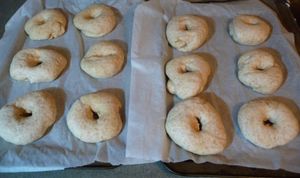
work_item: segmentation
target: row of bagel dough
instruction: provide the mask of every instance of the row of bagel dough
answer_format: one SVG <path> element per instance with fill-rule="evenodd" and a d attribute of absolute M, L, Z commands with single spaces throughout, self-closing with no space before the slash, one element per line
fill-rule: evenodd
<path fill-rule="evenodd" d="M 24 145 L 32 142 L 42 137 L 45 133 L 55 122 L 57 115 L 57 109 L 53 95 L 46 91 L 34 91 L 20 97 L 13 103 L 4 105 L 0 110 L 0 137 L 9 142 L 16 144 Z M 93 143 L 110 139 L 118 135 L 122 127 L 122 120 L 120 114 L 121 103 L 118 98 L 110 93 L 101 91 L 88 94 L 75 101 L 68 113 L 67 118 L 67 124 L 69 129 L 76 137 L 85 142 Z M 10 66 L 10 76 L 16 80 L 20 80 L 29 81 L 30 83 L 49 82 L 57 79 L 66 67 L 67 63 L 66 56 L 55 50 L 41 47 L 41 48 L 24 49 L 20 51 L 14 56 Z M 90 47 L 84 56 L 80 63 L 81 69 L 94 78 L 108 78 L 113 76 L 120 72 L 123 66 L 125 58 L 125 52 L 121 45 L 113 41 L 102 41 Z M 112 7 L 102 4 L 95 4 L 88 7 L 76 15 L 73 20 L 75 26 L 82 31 L 83 34 L 90 37 L 100 37 L 109 33 L 114 29 L 117 24 L 116 15 Z M 67 19 L 60 9 L 47 9 L 40 12 L 27 21 L 24 28 L 30 39 L 37 40 L 53 39 L 63 35 L 66 29 Z"/>
<path fill-rule="evenodd" d="M 34 48 L 30 49 L 24 49 L 18 52 L 14 57 L 10 66 L 10 73 L 11 77 L 17 80 L 25 80 L 31 83 L 47 82 L 55 80 L 61 73 L 67 65 L 67 61 L 65 57 L 57 51 L 51 49 Z M 120 72 L 124 64 L 125 54 L 123 47 L 119 43 L 112 41 L 101 41 L 90 47 L 84 56 L 80 63 L 81 69 L 89 75 L 95 78 L 108 78 L 113 76 Z M 91 37 L 101 37 L 111 32 L 117 24 L 117 16 L 112 7 L 102 4 L 93 4 L 74 16 L 73 23 L 84 35 Z M 63 12 L 58 9 L 45 9 L 38 13 L 26 22 L 24 28 L 30 39 L 37 40 L 54 39 L 64 34 L 66 30 L 67 20 Z"/>
<path fill-rule="evenodd" d="M 117 23 L 117 14 L 112 7 L 104 4 L 94 4 L 89 6 L 85 9 L 76 14 L 73 19 L 73 25 L 81 31 L 85 35 L 89 37 L 101 37 L 111 32 L 116 27 Z M 35 40 L 41 40 L 54 39 L 63 35 L 66 31 L 68 21 L 65 14 L 58 8 L 52 9 L 46 9 L 41 11 L 31 18 L 26 22 L 24 28 L 30 39 Z"/>
<path fill-rule="evenodd" d="M 30 48 L 21 50 L 15 54 L 10 65 L 9 73 L 12 78 L 19 81 L 27 81 L 31 83 L 48 82 L 53 81 L 59 77 L 67 66 L 68 61 L 66 57 L 61 53 L 54 49 L 46 48 L 40 47 L 42 48 Z M 80 62 L 80 68 L 86 73 L 90 76 L 94 78 L 99 78 L 103 79 L 112 77 L 119 73 L 122 69 L 125 62 L 125 58 L 126 54 L 122 46 L 116 42 L 110 41 L 101 41 L 91 46 L 83 57 Z"/>
<path fill-rule="evenodd" d="M 203 155 L 216 154 L 221 152 L 231 143 L 228 143 L 228 137 L 220 115 L 217 111 L 210 103 L 202 97 L 197 95 L 204 91 L 212 72 L 209 60 L 205 55 L 197 53 L 181 56 L 170 60 L 166 65 L 165 71 L 168 78 L 166 90 L 184 100 L 176 104 L 168 113 L 165 125 L 166 130 L 171 139 L 178 145 L 186 150 L 199 155 Z M 268 149 L 287 144 L 297 136 L 299 131 L 299 123 L 294 113 L 288 106 L 281 102 L 270 98 L 261 98 L 250 101 L 242 106 L 238 113 L 238 125 L 244 137 L 252 143 L 263 148 Z M 247 52 L 241 55 L 238 60 L 238 78 L 240 82 L 257 92 L 263 94 L 272 94 L 284 83 L 284 73 L 285 67 L 274 49 L 261 48 Z M 171 46 L 182 52 L 190 52 L 202 46 L 208 39 L 209 30 L 209 26 L 204 17 L 194 15 L 174 16 L 168 23 L 166 29 L 166 33 L 167 39 Z M 233 40 L 238 43 L 244 45 L 257 45 L 262 43 L 267 40 L 271 33 L 271 27 L 269 23 L 260 17 L 252 15 L 237 15 L 229 24 L 229 33 Z"/>
<path fill-rule="evenodd" d="M 19 97 L 12 103 L 4 105 L 0 110 L 0 136 L 6 141 L 18 145 L 25 145 L 35 141 L 46 135 L 58 119 L 57 104 L 59 99 L 54 96 L 50 90 L 45 89 L 31 92 Z M 67 114 L 66 121 L 68 128 L 74 136 L 82 141 L 89 143 L 94 143 L 111 139 L 117 136 L 121 131 L 123 127 L 123 120 L 121 112 L 122 107 L 122 103 L 118 97 L 107 91 L 100 90 L 96 92 L 84 95 L 74 101 Z"/>

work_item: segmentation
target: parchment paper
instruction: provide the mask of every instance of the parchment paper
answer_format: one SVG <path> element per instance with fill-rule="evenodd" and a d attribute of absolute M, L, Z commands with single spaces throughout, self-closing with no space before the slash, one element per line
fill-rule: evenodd
<path fill-rule="evenodd" d="M 259 1 L 243 1 L 223 3 L 200 4 L 167 0 L 145 2 L 137 7 L 135 13 L 131 54 L 132 58 L 131 92 L 135 94 L 130 95 L 129 118 L 127 141 L 126 156 L 136 158 L 154 161 L 162 160 L 166 162 L 178 162 L 190 159 L 198 163 L 209 162 L 220 164 L 238 165 L 271 169 L 284 169 L 295 172 L 300 172 L 300 135 L 287 145 L 278 147 L 271 150 L 266 150 L 255 146 L 246 140 L 241 134 L 237 124 L 237 112 L 242 104 L 252 99 L 265 96 L 255 92 L 238 81 L 236 73 L 236 65 L 238 57 L 243 52 L 261 47 L 273 48 L 280 54 L 289 74 L 282 87 L 271 96 L 289 105 L 299 118 L 300 94 L 300 60 L 294 48 L 283 35 L 284 30 L 276 16 L 271 10 Z M 230 138 L 231 142 L 225 151 L 219 154 L 211 156 L 197 156 L 182 149 L 176 145 L 167 137 L 164 127 L 167 111 L 179 100 L 167 93 L 165 88 L 166 80 L 164 72 L 164 66 L 167 61 L 174 57 L 189 53 L 181 53 L 169 47 L 165 35 L 165 26 L 173 15 L 195 14 L 207 17 L 208 21 L 212 26 L 212 36 L 201 48 L 195 51 L 206 53 L 215 65 L 215 72 L 208 88 L 203 95 L 212 103 L 221 114 L 226 129 Z M 228 24 L 231 19 L 238 14 L 253 14 L 261 16 L 271 23 L 273 28 L 271 37 L 264 43 L 258 46 L 245 46 L 234 43 L 228 34 Z"/>
<path fill-rule="evenodd" d="M 130 48 L 132 21 L 134 10 L 139 0 L 113 1 L 107 0 L 91 0 L 87 1 L 67 0 L 28 0 L 14 15 L 6 25 L 3 37 L 0 41 L 0 106 L 13 102 L 16 98 L 34 90 L 47 89 L 55 95 L 57 100 L 59 111 L 59 117 L 50 132 L 39 140 L 31 144 L 24 146 L 16 146 L 0 139 L 0 172 L 37 171 L 63 169 L 67 167 L 72 167 L 86 165 L 95 161 L 105 162 L 109 162 L 114 165 L 117 164 L 138 163 L 140 161 L 133 159 L 125 159 L 125 154 L 127 127 L 128 119 L 127 115 L 128 111 L 130 74 L 130 53 L 128 53 L 125 66 L 121 72 L 112 78 L 106 79 L 95 79 L 89 76 L 80 69 L 80 61 L 84 54 L 90 46 L 99 41 L 104 40 L 115 40 L 122 44 L 127 53 Z M 72 103 L 82 95 L 104 89 L 109 89 L 109 91 L 114 93 L 123 101 L 125 126 L 119 136 L 111 140 L 95 144 L 91 144 L 85 143 L 74 137 L 68 129 L 66 123 L 66 115 Z M 13 80 L 9 75 L 9 66 L 13 57 L 19 50 L 27 48 L 38 48 L 36 47 L 53 48 L 61 52 L 66 55 L 69 61 L 67 68 L 58 79 L 52 82 L 33 84 Z M 119 23 L 112 33 L 100 38 L 89 38 L 81 34 L 73 25 L 72 19 L 74 15 L 88 6 L 94 3 L 104 3 L 114 7 L 119 15 Z M 24 25 L 27 20 L 43 9 L 58 8 L 62 9 L 68 18 L 68 25 L 66 33 L 61 37 L 51 40 L 34 41 L 29 39 L 24 32 Z"/>

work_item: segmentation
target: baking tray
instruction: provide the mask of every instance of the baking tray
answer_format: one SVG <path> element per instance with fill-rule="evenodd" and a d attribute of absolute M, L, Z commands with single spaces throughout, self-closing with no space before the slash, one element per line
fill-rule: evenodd
<path fill-rule="evenodd" d="M 222 177 L 220 176 L 239 177 L 285 177 L 298 178 L 300 177 L 300 173 L 295 173 L 279 169 L 280 170 L 273 170 L 247 167 L 228 165 L 208 163 L 203 163 L 199 164 L 195 163 L 191 160 L 175 163 L 162 163 L 167 170 L 175 174 L 185 176 L 215 176 Z M 297 20 L 295 17 L 300 16 L 300 2 L 296 0 L 260 0 L 276 12 L 281 22 L 286 29 L 294 34 L 294 41 L 296 50 L 300 55 L 300 30 L 298 24 L 300 24 L 299 18 L 297 23 Z M 217 2 L 215 1 L 205 1 L 205 3 L 210 2 Z M 196 1 L 191 1 L 194 3 Z"/>
<path fill-rule="evenodd" d="M 94 162 L 94 163 L 87 165 L 79 167 L 69 168 L 65 168 L 68 169 L 81 169 L 79 170 L 84 169 L 82 170 L 89 169 L 95 169 L 100 170 L 98 169 L 102 170 L 113 169 L 118 167 L 122 165 L 113 165 L 109 163 L 98 162 Z"/>
<path fill-rule="evenodd" d="M 70 146 L 66 151 L 62 151 L 58 149 L 59 151 L 55 152 L 56 160 L 60 160 L 62 158 L 63 161 L 53 161 L 53 159 L 49 160 L 49 156 L 46 154 L 51 154 L 49 150 L 56 150 L 49 146 L 44 147 L 39 150 L 48 150 L 43 152 L 43 160 L 45 160 L 45 164 L 42 164 L 41 161 L 37 163 L 35 161 L 37 160 L 34 156 L 33 159 L 36 159 L 31 162 L 25 159 L 31 154 L 24 154 L 24 157 L 20 156 L 20 161 L 10 157 L 7 159 L 9 163 L 7 164 L 1 164 L 1 172 L 24 172 L 39 171 L 60 170 L 64 168 L 69 167 L 81 169 L 81 168 L 85 169 L 90 168 L 109 169 L 117 167 L 123 160 L 124 154 L 125 156 L 125 151 L 123 146 L 125 142 L 123 142 L 125 136 L 119 138 L 115 138 L 118 140 L 110 142 L 107 146 L 103 145 L 101 148 L 101 144 L 98 148 L 89 149 L 92 147 L 87 146 L 83 143 L 82 151 L 77 151 L 82 149 L 77 147 L 77 143 Z M 30 42 L 26 43 L 18 42 L 21 46 L 14 46 L 16 51 L 21 47 L 27 45 L 31 47 L 35 47 L 55 45 L 60 46 L 56 49 L 60 50 L 61 48 L 71 60 L 71 56 L 72 56 L 72 60 L 69 61 L 71 66 L 72 63 L 76 65 L 73 69 L 78 65 L 78 62 L 81 58 L 81 54 L 83 54 L 84 48 L 86 48 L 93 43 L 92 39 L 86 43 L 81 42 L 76 44 L 86 44 L 81 47 L 79 45 L 74 47 L 76 47 L 83 50 L 72 50 L 71 44 L 63 43 L 64 39 L 63 38 L 67 36 L 71 39 L 70 37 L 74 37 L 80 38 L 77 36 L 75 36 L 77 30 L 71 25 L 69 25 L 73 22 L 69 20 L 69 24 L 68 29 L 66 32 L 67 33 L 57 40 L 61 40 L 60 43 L 54 41 L 35 41 L 27 40 Z M 26 19 L 23 16 L 28 16 L 32 14 L 39 9 L 45 7 L 60 7 L 68 15 L 68 19 L 72 19 L 72 16 L 77 8 L 71 8 L 75 6 L 69 5 L 69 10 L 67 10 L 67 4 L 73 3 L 70 1 L 66 1 L 64 4 L 62 0 L 53 1 L 49 1 L 44 0 L 36 2 L 30 1 L 25 2 L 25 7 L 20 4 L 21 10 L 15 12 L 19 14 L 12 16 L 13 11 L 6 10 L 0 11 L 0 15 L 3 14 L 11 14 L 8 16 L 12 19 L 15 17 L 22 16 L 21 18 L 16 18 L 23 21 L 19 23 L 21 21 L 14 21 L 17 23 L 9 23 L 12 24 L 20 24 L 20 28 L 21 28 Z M 113 2 L 115 6 L 122 6 L 118 8 L 121 9 L 120 13 L 123 12 L 124 14 L 128 12 L 127 16 L 120 15 L 124 21 L 120 23 L 116 30 L 114 34 L 108 34 L 111 35 L 105 38 L 107 39 L 111 39 L 115 40 L 119 39 L 125 41 L 132 38 L 128 38 L 130 33 L 122 33 L 123 29 L 129 29 L 131 23 L 125 23 L 125 19 L 131 19 L 132 15 L 131 9 L 133 8 L 136 2 L 132 3 L 127 3 L 127 1 L 120 1 L 121 5 Z M 126 97 L 127 85 L 123 87 L 119 87 L 119 82 L 114 82 L 114 80 L 110 80 L 102 81 L 99 87 L 99 83 L 94 80 L 89 83 L 92 83 L 92 86 L 88 86 L 84 89 L 94 91 L 100 89 L 109 89 L 116 93 L 120 98 L 123 102 L 127 101 Z M 59 92 L 62 90 L 57 91 L 58 97 L 63 96 L 63 101 L 68 101 L 66 100 L 72 101 L 72 96 L 68 94 L 66 97 L 67 90 L 65 90 L 65 86 L 61 84 L 58 80 L 62 79 L 63 75 L 57 80 L 53 82 L 57 83 L 51 83 L 43 84 L 43 86 L 37 85 L 35 89 L 41 87 L 41 89 L 47 87 L 54 88 L 53 90 L 57 88 L 57 86 L 64 88 L 64 92 Z M 53 124 L 53 129 L 57 128 L 59 130 L 68 128 L 64 126 L 60 127 L 58 122 L 65 124 L 66 123 L 62 120 L 66 118 L 60 117 L 60 118 L 54 126 Z M 122 80 L 120 75 L 124 74 L 123 77 L 129 70 L 129 65 L 126 65 L 122 71 L 123 73 L 115 77 L 114 79 Z M 59 135 L 59 138 L 65 138 L 69 135 L 71 139 L 75 139 L 76 143 L 76 138 L 73 137 L 70 132 L 66 130 L 63 134 Z M 99 151 L 99 154 L 94 156 L 90 156 L 91 159 L 80 159 L 89 155 L 88 152 L 91 151 Z M 7 2 L 5 7 L 11 7 L 15 10 L 19 7 L 13 6 L 14 2 Z M 111 145 L 121 146 L 119 150 L 110 149 Z M 63 112 L 67 108 L 67 104 L 62 103 L 64 107 L 60 107 Z M 76 91 L 80 90 L 81 93 L 81 86 L 79 90 L 76 86 L 73 90 L 71 87 L 69 91 Z M 19 34 L 25 37 L 21 39 L 28 39 L 23 35 L 24 31 L 21 29 Z M 113 160 L 111 164 L 107 163 L 110 159 L 109 153 Z M 67 143 L 61 142 L 63 143 L 57 145 L 63 147 Z M 68 159 L 63 159 L 64 155 L 63 154 L 68 155 Z M 11 27 L 6 25 L 6 29 L 8 32 Z M 7 160 L 1 156 L 0 160 L 2 161 Z M 67 69 L 69 74 L 71 70 L 72 72 L 71 67 Z M 72 80 L 78 83 L 80 79 L 79 77 L 78 80 Z M 23 10 L 27 8 L 30 9 L 32 8 L 34 10 Z M 125 114 L 125 106 L 122 113 Z M 48 137 L 52 133 L 56 132 L 49 132 Z M 40 153 L 43 151 L 37 151 L 36 154 Z M 108 151 L 101 151 L 102 148 Z M 101 162 L 94 162 L 95 159 Z M 7 36 L 2 36 L 5 37 L 10 36 L 9 32 Z M 107 154 L 107 156 L 100 156 L 104 154 Z M 74 155 L 71 159 L 69 155 Z M 118 88 L 122 88 L 122 91 L 117 89 Z M 4 77 L 7 78 L 7 72 Z M 5 95 L 0 95 L 4 98 L 5 98 Z M 39 147 L 36 146 L 35 148 L 38 150 Z M 84 5 L 84 3 L 80 3 L 80 5 Z M 67 51 L 63 49 L 68 49 L 68 54 Z M 67 76 L 66 73 L 64 73 L 64 76 Z M 11 36 L 18 38 L 18 36 Z M 13 37 L 11 41 L 15 40 Z M 8 145 L 13 147 L 15 145 Z M 126 49 L 127 51 L 127 47 L 123 47 Z M 83 94 L 79 94 L 80 97 Z M 57 138 L 52 140 L 58 140 Z M 26 160 L 23 163 L 22 160 Z M 56 166 L 56 163 L 60 165 Z M 1 104 L 2 102 L 2 97 L 1 98 Z M 16 52 L 11 52 L 12 54 Z M 124 126 L 123 131 L 125 131 Z M 39 156 L 37 157 L 41 160 Z M 13 164 L 16 162 L 18 164 Z M 70 57 L 70 53 L 72 54 Z M 123 132 L 120 134 L 127 132 Z M 52 86 L 55 85 L 55 87 Z M 63 137 L 60 136 L 63 135 Z M 2 147 L 2 141 L 1 144 Z"/>
<path fill-rule="evenodd" d="M 167 169 L 169 171 L 175 174 L 185 176 L 217 176 L 246 177 L 278 177 L 283 178 L 287 177 L 292 178 L 299 178 L 300 174 L 296 173 L 289 172 L 284 170 L 272 170 L 255 168 L 236 166 L 207 163 L 197 164 L 190 160 L 186 161 L 177 163 L 163 163 L 163 164 Z"/>

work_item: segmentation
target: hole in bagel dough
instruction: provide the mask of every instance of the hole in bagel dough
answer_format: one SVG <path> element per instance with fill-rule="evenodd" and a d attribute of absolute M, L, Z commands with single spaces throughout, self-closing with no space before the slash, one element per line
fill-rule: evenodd
<path fill-rule="evenodd" d="M 43 63 L 41 61 L 37 61 L 34 65 L 33 67 L 35 67 Z"/>
<path fill-rule="evenodd" d="M 28 111 L 27 111 L 23 108 L 18 108 L 19 112 L 18 111 L 18 116 L 21 118 L 26 118 L 32 116 L 32 112 Z"/>
<path fill-rule="evenodd" d="M 259 67 L 256 67 L 256 70 L 261 71 L 265 70 L 264 69 Z"/>
<path fill-rule="evenodd" d="M 202 129 L 202 125 L 200 119 L 201 118 L 195 118 L 197 119 L 199 131 L 203 130 Z"/>
<path fill-rule="evenodd" d="M 27 61 L 27 65 L 30 67 L 35 67 L 40 65 L 41 63 L 42 65 L 42 61 L 39 60 L 39 56 L 31 55 L 29 55 Z"/>
<path fill-rule="evenodd" d="M 190 67 L 192 66 L 187 65 L 183 65 L 183 63 L 180 67 L 180 72 L 183 73 L 193 72 L 194 70 Z"/>
<path fill-rule="evenodd" d="M 259 71 L 262 71 L 267 70 L 273 67 L 273 65 L 269 65 L 271 66 L 257 66 L 255 69 Z"/>
<path fill-rule="evenodd" d="M 99 120 L 99 115 L 91 109 L 93 117 L 93 119 L 97 120 L 98 118 Z"/>
<path fill-rule="evenodd" d="M 37 25 L 42 25 L 46 23 L 46 21 L 44 20 L 39 20 L 38 22 L 37 20 Z"/>
<path fill-rule="evenodd" d="M 87 15 L 86 18 L 87 19 L 95 19 L 102 15 L 102 13 L 97 11 L 98 12 L 93 12 Z"/>
<path fill-rule="evenodd" d="M 191 30 L 190 26 L 186 24 L 184 26 L 184 31 L 188 31 Z"/>
<path fill-rule="evenodd" d="M 192 124 L 192 126 L 194 129 L 195 130 L 198 132 L 200 132 L 202 129 L 202 124 L 199 117 L 195 116 L 193 119 Z"/>
<path fill-rule="evenodd" d="M 21 115 L 23 117 L 28 117 L 32 116 L 32 113 L 31 112 L 29 113 L 26 112 Z"/>
<path fill-rule="evenodd" d="M 265 126 L 273 126 L 275 124 L 269 120 L 271 119 L 266 119 L 268 120 L 264 120 L 263 123 Z"/>

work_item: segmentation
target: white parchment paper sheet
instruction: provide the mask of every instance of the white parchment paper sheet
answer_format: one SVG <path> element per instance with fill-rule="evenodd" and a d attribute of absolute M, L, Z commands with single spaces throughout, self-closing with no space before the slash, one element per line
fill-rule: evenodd
<path fill-rule="evenodd" d="M 135 13 L 131 54 L 132 58 L 131 91 L 135 95 L 130 95 L 129 122 L 127 140 L 126 156 L 136 158 L 155 161 L 162 160 L 168 162 L 178 162 L 191 159 L 198 163 L 207 162 L 222 164 L 237 165 L 273 169 L 284 169 L 300 173 L 300 136 L 287 145 L 268 150 L 256 147 L 245 139 L 240 132 L 236 121 L 238 110 L 242 104 L 252 99 L 265 96 L 254 92 L 240 83 L 236 75 L 236 65 L 238 57 L 243 52 L 261 47 L 274 48 L 281 56 L 283 62 L 288 70 L 288 76 L 282 87 L 271 96 L 288 104 L 299 117 L 300 95 L 300 60 L 294 48 L 284 36 L 282 26 L 274 13 L 260 1 L 242 1 L 223 3 L 199 4 L 180 1 L 163 0 L 146 2 L 137 7 Z M 169 47 L 165 35 L 165 26 L 173 15 L 195 14 L 207 17 L 212 27 L 213 36 L 196 52 L 203 52 L 211 55 L 211 60 L 216 63 L 216 70 L 208 88 L 204 94 L 222 115 L 223 121 L 230 138 L 231 143 L 225 151 L 219 154 L 211 156 L 198 156 L 185 151 L 176 145 L 167 137 L 164 127 L 167 111 L 179 100 L 168 94 L 165 88 L 166 80 L 164 69 L 165 62 L 174 57 L 190 53 L 181 53 Z M 243 46 L 233 42 L 227 31 L 229 21 L 238 14 L 253 14 L 261 16 L 272 24 L 273 30 L 269 40 L 258 46 Z"/>
<path fill-rule="evenodd" d="M 121 72 L 112 78 L 106 79 L 95 79 L 89 76 L 80 69 L 80 61 L 84 54 L 91 45 L 102 40 L 115 40 L 122 43 L 127 53 L 130 47 L 132 24 L 134 10 L 139 0 L 89 0 L 85 1 L 69 0 L 28 0 L 14 15 L 7 24 L 5 28 L 5 32 L 0 42 L 0 107 L 31 91 L 48 88 L 56 96 L 59 106 L 59 117 L 50 132 L 41 139 L 31 144 L 24 146 L 16 146 L 0 139 L 0 171 L 9 171 L 13 172 L 24 171 L 37 171 L 59 169 L 70 167 L 85 165 L 96 161 L 105 162 L 109 162 L 113 164 L 122 164 L 138 163 L 139 160 L 125 159 L 125 154 L 126 140 L 128 117 L 127 118 L 130 86 L 130 54 L 128 53 L 125 66 Z M 67 128 L 66 121 L 66 115 L 72 103 L 82 95 L 102 89 L 108 89 L 119 96 L 123 101 L 125 116 L 125 126 L 119 136 L 109 141 L 95 144 L 91 144 L 85 143 L 74 137 Z M 58 79 L 52 82 L 33 84 L 13 80 L 9 75 L 9 66 L 13 57 L 19 50 L 27 48 L 37 48 L 39 47 L 54 48 L 61 52 L 68 57 L 69 63 L 67 68 Z M 77 13 L 93 3 L 104 3 L 115 8 L 119 16 L 119 23 L 112 33 L 100 38 L 89 38 L 81 34 L 73 25 L 73 17 Z M 29 39 L 26 35 L 23 28 L 26 21 L 40 11 L 49 8 L 61 8 L 68 17 L 68 25 L 66 33 L 61 37 L 51 40 L 34 41 Z"/>

